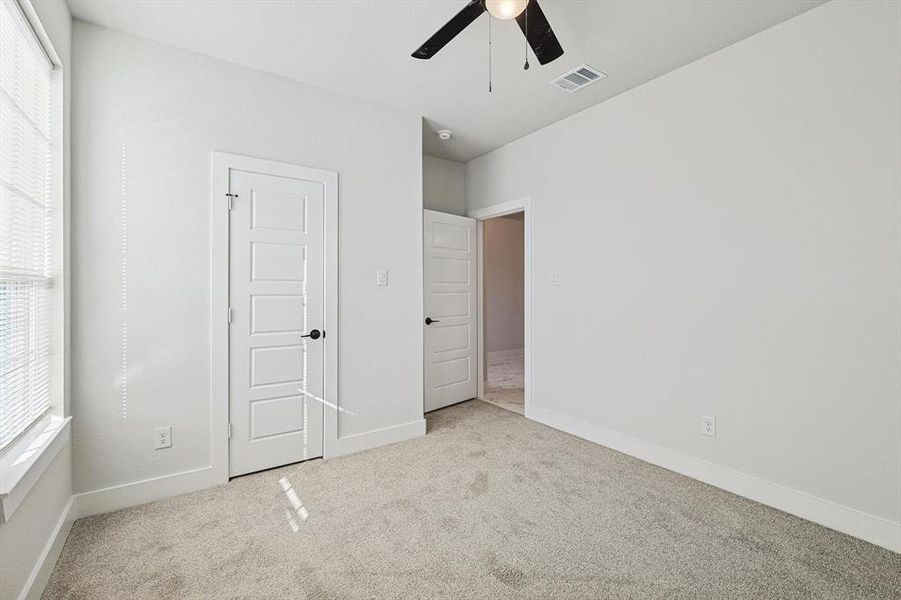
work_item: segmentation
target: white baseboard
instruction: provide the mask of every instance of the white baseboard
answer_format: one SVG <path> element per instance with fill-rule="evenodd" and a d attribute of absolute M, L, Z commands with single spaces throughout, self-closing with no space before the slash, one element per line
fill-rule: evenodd
<path fill-rule="evenodd" d="M 226 482 L 211 466 L 110 487 L 76 495 L 78 518 L 81 518 L 134 506 L 160 499 L 209 488 Z"/>
<path fill-rule="evenodd" d="M 753 476 L 654 444 L 633 438 L 574 418 L 534 406 L 526 406 L 526 417 L 541 423 L 634 457 L 783 511 L 894 551 L 901 553 L 901 523 L 896 523 Z"/>
<path fill-rule="evenodd" d="M 326 445 L 325 458 L 332 458 L 365 450 L 385 445 L 399 442 L 423 436 L 426 432 L 426 422 L 424 418 L 411 422 L 376 430 L 339 438 L 334 442 Z"/>
<path fill-rule="evenodd" d="M 75 496 L 70 496 L 51 534 L 19 596 L 19 600 L 36 600 L 41 598 L 75 519 Z"/>
<path fill-rule="evenodd" d="M 227 479 L 210 466 L 182 472 L 138 481 L 78 494 L 75 497 L 77 519 L 126 508 L 169 497 L 205 489 L 226 483 Z M 334 448 L 327 448 L 327 457 L 333 457 L 360 451 L 387 444 L 408 440 L 425 434 L 425 419 L 338 439 Z"/>

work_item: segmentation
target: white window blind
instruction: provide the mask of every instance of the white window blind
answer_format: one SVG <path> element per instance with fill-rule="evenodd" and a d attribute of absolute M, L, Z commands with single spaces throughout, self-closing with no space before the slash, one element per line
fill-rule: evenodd
<path fill-rule="evenodd" d="M 15 1 L 2 0 L 0 18 L 0 448 L 6 445 L 46 412 L 50 405 L 51 225 L 52 208 L 51 141 L 53 67 L 35 34 Z"/>

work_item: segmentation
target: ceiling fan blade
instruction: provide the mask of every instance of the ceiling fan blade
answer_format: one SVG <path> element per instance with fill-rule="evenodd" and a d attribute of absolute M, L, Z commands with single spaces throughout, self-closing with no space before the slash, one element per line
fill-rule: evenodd
<path fill-rule="evenodd" d="M 564 51 L 539 5 L 537 0 L 530 0 L 525 11 L 515 18 L 537 58 L 542 65 L 549 63 L 563 55 Z"/>
<path fill-rule="evenodd" d="M 474 21 L 486 10 L 481 0 L 470 0 L 468 4 L 410 56 L 420 59 L 429 59 Z"/>

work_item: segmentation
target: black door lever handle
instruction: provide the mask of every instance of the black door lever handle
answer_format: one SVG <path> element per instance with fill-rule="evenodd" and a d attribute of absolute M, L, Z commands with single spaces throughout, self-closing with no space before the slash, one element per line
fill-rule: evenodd
<path fill-rule="evenodd" d="M 437 323 L 441 321 L 437 320 L 434 320 L 430 317 L 425 318 L 425 322 L 427 325 L 431 325 L 433 323 Z"/>
<path fill-rule="evenodd" d="M 318 329 L 312 329 L 309 334 L 303 335 L 300 337 L 306 338 L 310 338 L 314 340 L 319 339 L 319 338 L 324 336 L 324 332 L 320 332 Z"/>

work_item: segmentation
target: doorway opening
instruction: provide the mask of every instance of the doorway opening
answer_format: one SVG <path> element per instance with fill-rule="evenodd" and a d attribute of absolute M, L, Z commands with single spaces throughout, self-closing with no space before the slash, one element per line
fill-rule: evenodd
<path fill-rule="evenodd" d="M 530 418 L 531 402 L 531 233 L 531 198 L 526 197 L 470 211 L 467 217 L 425 209 L 423 215 L 424 413 L 476 398 Z"/>
<path fill-rule="evenodd" d="M 525 399 L 525 222 L 523 210 L 500 216 L 484 219 L 482 223 L 481 267 L 482 277 L 482 371 L 484 375 L 481 400 L 523 416 Z"/>

